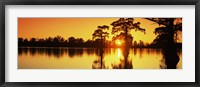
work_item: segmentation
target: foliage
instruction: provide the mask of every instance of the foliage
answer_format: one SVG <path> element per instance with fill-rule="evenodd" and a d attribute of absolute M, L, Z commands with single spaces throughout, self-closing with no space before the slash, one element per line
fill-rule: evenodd
<path fill-rule="evenodd" d="M 109 37 L 109 33 L 104 30 L 109 30 L 109 26 L 104 25 L 102 26 L 98 26 L 97 28 L 92 35 L 93 37 L 93 39 L 102 39 L 100 40 L 104 39 L 103 40 L 107 37 Z"/>
<path fill-rule="evenodd" d="M 112 34 L 117 34 L 114 38 L 113 36 L 113 40 L 118 38 L 122 38 L 125 42 L 125 46 L 130 46 L 132 43 L 133 38 L 131 34 L 130 33 L 131 30 L 134 29 L 136 30 L 134 31 L 140 31 L 144 33 L 145 34 L 146 34 L 145 29 L 141 28 L 140 26 L 140 22 L 138 22 L 134 23 L 134 19 L 132 18 L 120 18 L 119 20 L 115 21 L 112 23 L 110 24 L 113 26 L 112 30 Z"/>
<path fill-rule="evenodd" d="M 109 26 L 104 25 L 102 26 L 98 26 L 97 28 L 92 35 L 93 37 L 93 39 L 100 40 L 100 47 L 106 46 L 105 45 L 106 36 L 107 37 L 109 37 L 109 33 L 105 31 L 108 30 L 109 30 Z"/>
<path fill-rule="evenodd" d="M 112 34 L 115 34 L 120 32 L 121 34 L 121 32 L 124 33 L 128 33 L 131 31 L 129 30 L 135 29 L 135 31 L 141 31 L 145 33 L 145 29 L 141 28 L 140 26 L 140 22 L 134 23 L 134 19 L 132 18 L 120 18 L 119 20 L 115 21 L 112 23 L 110 24 L 113 26 L 112 30 Z"/>
<path fill-rule="evenodd" d="M 172 38 L 174 42 L 177 42 L 178 38 L 178 33 L 182 31 L 182 21 L 176 21 L 178 20 L 182 20 L 179 18 L 175 18 L 177 19 L 171 18 L 145 18 L 151 21 L 155 22 L 159 24 L 159 27 L 156 28 L 154 32 L 157 36 L 154 40 L 153 42 L 156 43 L 163 43 L 167 42 L 168 39 L 166 38 L 170 37 L 171 34 L 172 36 L 171 40 Z"/>

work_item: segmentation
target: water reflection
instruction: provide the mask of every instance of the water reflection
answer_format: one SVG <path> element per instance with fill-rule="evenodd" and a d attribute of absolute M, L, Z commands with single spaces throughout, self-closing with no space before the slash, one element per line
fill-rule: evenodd
<path fill-rule="evenodd" d="M 153 69 L 166 68 L 166 63 L 165 58 L 163 58 L 162 50 L 161 49 L 157 49 L 137 48 L 103 48 L 99 49 L 95 48 L 18 48 L 18 65 L 20 69 L 27 68 L 37 69 L 38 68 L 56 68 L 69 69 L 67 68 L 74 69 L 134 69 Z M 178 54 L 180 58 L 180 60 L 178 64 L 177 63 L 177 68 L 182 68 L 182 54 L 181 50 L 178 50 Z M 41 64 L 39 63 L 42 62 Z"/>
<path fill-rule="evenodd" d="M 169 48 L 172 50 L 170 50 L 166 48 L 165 47 L 162 51 L 163 57 L 163 61 L 166 65 L 167 66 L 163 68 L 172 69 L 176 69 L 177 67 L 177 65 L 180 59 L 177 53 L 177 50 L 174 48 Z"/>
<path fill-rule="evenodd" d="M 100 69 L 105 68 L 105 66 L 103 62 L 104 50 L 106 49 L 100 48 L 98 50 L 97 56 L 98 55 L 97 59 L 95 60 L 94 61 L 92 65 L 92 68 L 95 69 Z"/>
<path fill-rule="evenodd" d="M 94 52 L 98 50 L 87 48 L 89 49 L 77 48 L 18 48 L 18 54 L 19 56 L 23 54 L 28 54 L 29 52 L 31 56 L 39 55 L 43 55 L 54 56 L 54 58 L 59 58 L 63 57 L 63 55 L 67 53 L 69 57 L 69 58 L 73 58 L 75 56 L 79 56 L 81 57 L 84 53 L 85 52 L 89 55 L 91 55 L 97 52 Z"/>
<path fill-rule="evenodd" d="M 117 49 L 118 53 L 117 51 L 118 57 L 120 59 L 120 63 L 118 64 L 112 64 L 112 67 L 115 69 L 132 69 L 133 67 L 132 62 L 132 58 L 129 57 L 129 52 L 130 48 L 120 48 L 122 49 L 119 48 Z M 124 56 L 121 56 L 122 55 Z"/>

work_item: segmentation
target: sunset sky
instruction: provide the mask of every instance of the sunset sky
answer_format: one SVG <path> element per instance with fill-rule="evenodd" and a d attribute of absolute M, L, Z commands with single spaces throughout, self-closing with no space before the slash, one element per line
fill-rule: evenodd
<path fill-rule="evenodd" d="M 72 36 L 76 38 L 83 38 L 85 41 L 89 39 L 92 39 L 92 35 L 95 29 L 96 31 L 97 27 L 98 26 L 107 25 L 110 27 L 108 33 L 110 33 L 109 38 L 107 39 L 111 40 L 113 36 L 111 33 L 112 27 L 110 24 L 114 21 L 118 20 L 120 18 L 18 18 L 18 37 L 27 38 L 29 39 L 33 37 L 36 38 L 41 38 L 54 37 L 58 35 L 64 37 L 64 39 L 67 39 Z M 146 29 L 146 34 L 143 33 L 139 31 L 135 32 L 135 30 L 132 30 L 131 33 L 134 38 L 133 37 L 133 41 L 137 41 L 141 40 L 145 42 L 151 43 L 154 39 L 156 35 L 153 32 L 156 27 L 158 27 L 158 24 L 155 23 L 145 19 L 139 18 L 133 18 L 135 19 L 134 22 L 141 22 L 141 27 Z"/>

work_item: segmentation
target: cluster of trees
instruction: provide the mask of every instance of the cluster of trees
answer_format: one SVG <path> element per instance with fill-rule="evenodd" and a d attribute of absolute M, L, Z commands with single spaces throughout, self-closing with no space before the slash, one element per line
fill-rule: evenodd
<path fill-rule="evenodd" d="M 145 18 L 145 19 L 156 23 L 160 25 L 156 28 L 155 28 L 154 32 L 157 36 L 151 44 L 145 44 L 141 39 L 139 42 L 133 41 L 133 37 L 131 33 L 130 34 L 131 30 L 139 31 L 144 33 L 145 35 L 146 33 L 146 29 L 140 27 L 140 22 L 134 22 L 134 18 L 118 18 L 120 19 L 115 21 L 110 24 L 112 26 L 112 30 L 111 34 L 115 35 L 116 36 L 112 37 L 112 41 L 109 41 L 105 39 L 109 36 L 109 33 L 106 31 L 109 30 L 109 26 L 105 25 L 101 26 L 97 26 L 97 28 L 92 35 L 93 40 L 89 40 L 85 41 L 81 38 L 70 37 L 66 40 L 62 37 L 60 36 L 44 38 L 36 39 L 38 38 L 31 38 L 30 40 L 21 38 L 18 38 L 18 45 L 21 46 L 27 46 L 48 47 L 92 47 L 99 48 L 100 52 L 98 53 L 100 57 L 100 59 L 99 60 L 94 62 L 94 66 L 99 63 L 101 66 L 97 68 L 103 68 L 103 60 L 102 62 L 104 51 L 103 47 L 116 47 L 118 46 L 111 44 L 116 41 L 115 40 L 119 39 L 124 41 L 124 44 L 120 47 L 124 48 L 122 50 L 124 58 L 123 65 L 116 66 L 116 68 L 132 68 L 132 63 L 128 62 L 129 49 L 132 47 L 137 47 L 144 48 L 142 47 L 157 48 L 161 48 L 162 50 L 163 57 L 168 68 L 172 69 L 176 68 L 176 66 L 179 60 L 179 56 L 177 54 L 177 48 L 182 48 L 182 43 L 178 43 L 177 41 L 178 37 L 178 32 L 182 32 L 182 21 L 176 21 L 179 20 L 183 20 L 180 18 Z"/>
<path fill-rule="evenodd" d="M 154 40 L 153 44 L 154 43 L 156 44 L 160 44 L 160 45 L 162 49 L 163 58 L 165 59 L 165 64 L 166 64 L 168 69 L 175 69 L 177 64 L 178 63 L 180 59 L 177 53 L 177 49 L 178 45 L 177 47 L 178 32 L 182 32 L 182 18 L 146 18 L 146 19 L 156 23 L 159 24 L 159 28 L 158 26 L 154 31 L 154 32 L 157 36 Z"/>
<path fill-rule="evenodd" d="M 84 41 L 83 38 L 81 38 L 69 37 L 68 39 L 64 39 L 64 37 L 60 36 L 55 36 L 57 37 L 40 38 L 30 38 L 30 40 L 26 38 L 25 39 L 23 38 L 18 38 L 18 46 L 21 47 L 29 47 L 27 46 L 34 47 L 99 47 L 103 45 L 99 44 L 103 42 L 102 41 L 102 39 L 97 39 Z M 144 48 L 145 47 L 153 47 L 153 44 L 145 43 L 141 40 L 139 42 L 135 41 L 129 46 L 137 48 L 138 47 Z M 102 46 L 108 47 L 119 47 L 114 44 L 116 43 L 111 41 L 105 40 L 107 41 L 103 41 L 104 45 Z M 156 47 L 155 45 L 154 47 Z"/>
<path fill-rule="evenodd" d="M 182 24 L 180 23 L 173 25 L 175 29 L 174 30 L 174 31 L 166 31 L 169 30 L 167 26 L 169 26 L 169 18 L 165 19 L 153 19 L 147 18 L 145 19 L 150 20 L 159 24 L 160 25 L 157 29 L 156 27 L 155 31 L 154 31 L 157 36 L 153 42 L 151 43 L 144 43 L 141 39 L 139 42 L 133 41 L 133 37 L 130 33 L 131 30 L 140 31 L 146 34 L 145 29 L 141 28 L 140 26 L 140 22 L 138 22 L 134 23 L 134 19 L 132 18 L 120 18 L 120 19 L 111 23 L 112 27 L 112 32 L 110 33 L 115 35 L 116 36 L 112 37 L 112 41 L 109 41 L 105 39 L 109 37 L 109 33 L 107 31 L 109 30 L 109 26 L 105 25 L 101 26 L 97 26 L 97 28 L 92 35 L 92 40 L 88 39 L 90 40 L 85 41 L 81 38 L 70 37 L 67 39 L 65 39 L 61 36 L 52 37 L 44 38 L 30 38 L 30 40 L 29 40 L 26 38 L 18 38 L 18 45 L 21 46 L 25 46 L 44 47 L 120 47 L 115 44 L 115 40 L 119 39 L 124 41 L 123 47 L 138 47 L 142 48 L 146 47 L 151 48 L 160 48 L 162 47 L 165 40 L 167 40 L 167 36 L 168 37 L 172 36 L 177 37 L 177 33 L 179 30 L 180 32 L 182 28 L 181 26 Z M 172 41 L 171 42 L 176 46 L 179 48 L 183 47 L 181 43 L 176 43 Z M 175 35 L 172 35 L 166 34 L 169 32 L 173 32 L 171 33 Z M 177 38 L 174 39 L 170 39 L 176 41 Z"/>
<path fill-rule="evenodd" d="M 158 24 L 159 24 L 159 27 L 155 28 L 154 32 L 157 36 L 154 40 L 152 44 L 151 44 L 146 47 L 160 47 L 162 50 L 163 58 L 168 69 L 175 69 L 177 64 L 179 61 L 179 57 L 177 54 L 177 49 L 178 47 L 182 48 L 181 43 L 177 43 L 178 36 L 178 32 L 182 32 L 182 19 L 180 18 L 146 18 L 144 19 L 149 20 Z M 130 33 L 131 30 L 140 31 L 145 33 L 143 34 L 146 34 L 145 29 L 141 28 L 140 26 L 140 22 L 134 23 L 133 21 L 135 20 L 132 18 L 120 18 L 120 19 L 111 23 L 112 27 L 112 34 L 116 34 L 115 35 L 113 38 L 113 40 L 118 39 L 123 39 L 125 43 L 123 45 L 123 49 L 122 53 L 124 57 L 124 59 L 122 65 L 117 66 L 114 68 L 132 68 L 132 64 L 129 62 L 128 61 L 129 50 L 131 46 L 137 47 L 138 44 L 135 42 L 134 44 L 136 45 L 132 45 L 133 36 Z M 102 57 L 103 59 L 103 50 L 101 54 L 100 52 L 100 60 L 94 64 L 94 65 L 100 62 L 101 68 L 103 67 Z M 146 46 L 142 44 L 144 43 L 143 42 L 140 41 L 140 47 Z M 107 38 L 99 38 L 102 40 L 101 44 L 105 44 L 102 42 Z M 107 32 L 101 33 L 103 32 L 99 33 L 99 36 L 103 36 L 101 35 Z M 101 32 L 103 29 L 100 28 Z M 181 20 L 180 22 L 176 20 Z"/>
<path fill-rule="evenodd" d="M 84 41 L 83 38 L 81 38 L 69 37 L 68 39 L 64 39 L 64 38 L 60 36 L 55 36 L 57 37 L 40 38 L 30 38 L 30 39 L 29 41 L 26 37 L 25 39 L 23 38 L 18 38 L 18 46 L 20 47 L 24 47 L 28 46 L 33 47 L 99 47 L 100 45 L 99 43 L 102 41 L 99 39 L 94 40 L 90 40 Z"/>
<path fill-rule="evenodd" d="M 99 47 L 102 45 L 98 43 L 101 43 L 101 39 L 89 40 L 85 41 L 81 38 L 69 37 L 67 40 L 60 36 L 55 36 L 57 37 L 40 38 L 31 38 L 29 41 L 27 38 L 23 39 L 25 38 L 18 38 L 18 46 L 21 47 L 29 47 L 27 46 L 34 47 Z M 154 43 L 156 42 L 148 43 L 143 42 L 145 41 L 139 40 L 141 41 L 136 42 L 138 41 L 133 41 L 133 42 L 130 46 L 130 47 L 135 48 L 161 48 L 161 43 Z M 116 43 L 112 41 L 107 41 L 109 40 L 105 41 L 104 46 L 107 47 L 121 47 L 114 44 Z M 182 43 L 175 43 L 177 47 L 178 48 L 182 48 Z"/>

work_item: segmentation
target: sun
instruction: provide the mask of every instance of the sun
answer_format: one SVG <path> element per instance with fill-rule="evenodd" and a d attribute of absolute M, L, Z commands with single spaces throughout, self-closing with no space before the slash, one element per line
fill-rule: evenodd
<path fill-rule="evenodd" d="M 118 40 L 115 41 L 115 44 L 119 46 L 122 45 L 122 41 L 118 39 Z"/>

